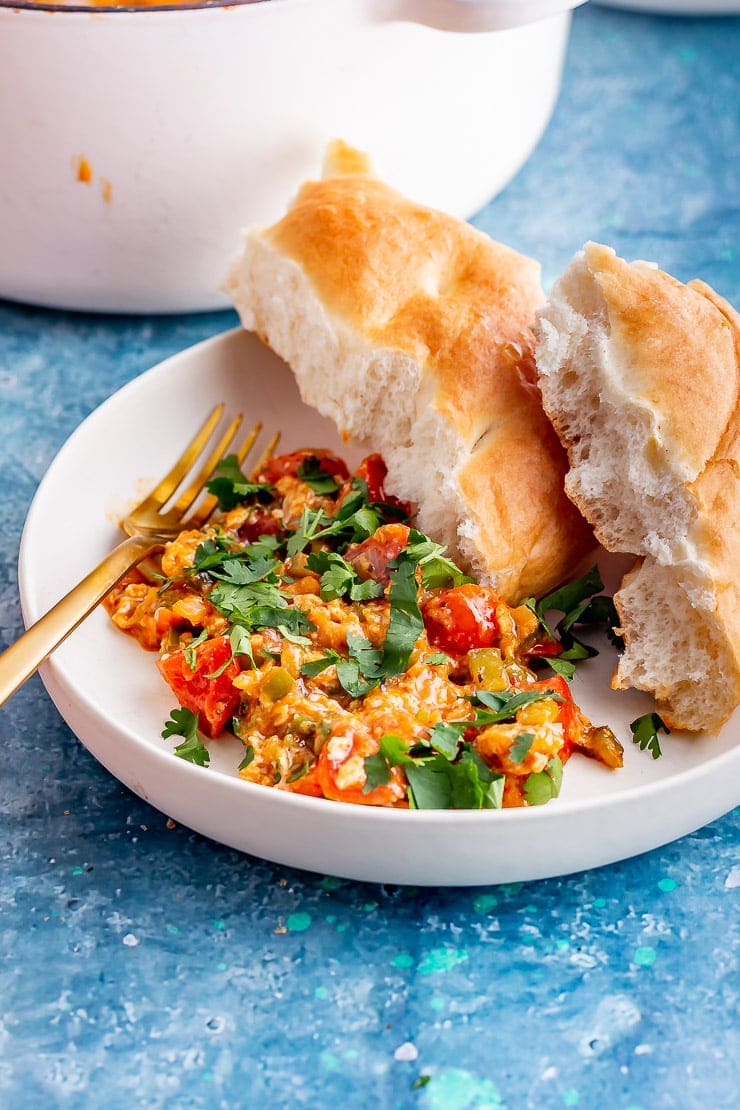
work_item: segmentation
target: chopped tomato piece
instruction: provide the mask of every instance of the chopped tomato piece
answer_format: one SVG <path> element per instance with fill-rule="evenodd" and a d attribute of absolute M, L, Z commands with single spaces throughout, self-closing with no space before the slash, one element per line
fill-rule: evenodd
<path fill-rule="evenodd" d="M 280 478 L 285 476 L 296 477 L 301 466 L 305 461 L 311 458 L 316 458 L 322 470 L 336 478 L 341 482 L 347 479 L 349 475 L 348 468 L 342 459 L 325 449 L 316 448 L 314 449 L 304 449 L 268 458 L 259 469 L 254 478 L 255 481 L 266 482 L 275 485 Z"/>
<path fill-rule="evenodd" d="M 336 725 L 320 752 L 318 764 L 318 776 L 324 796 L 328 799 L 367 805 L 394 806 L 406 797 L 405 777 L 398 766 L 390 767 L 391 778 L 389 783 L 375 787 L 365 792 L 367 780 L 364 764 L 365 758 L 376 754 L 379 749 L 378 743 L 367 730 L 360 725 L 350 722 Z"/>
<path fill-rule="evenodd" d="M 350 545 L 345 553 L 345 558 L 353 567 L 358 576 L 363 579 L 372 579 L 387 585 L 390 578 L 388 563 L 397 557 L 407 545 L 410 529 L 404 524 L 387 524 L 379 527 L 371 536 L 359 543 Z"/>
<path fill-rule="evenodd" d="M 257 506 L 250 513 L 249 517 L 239 528 L 237 532 L 238 537 L 241 541 L 249 544 L 254 543 L 263 535 L 275 536 L 281 532 L 281 525 L 277 518 L 270 512 Z"/>
<path fill-rule="evenodd" d="M 528 639 L 521 644 L 521 656 L 528 658 L 546 658 L 559 656 L 564 650 L 563 645 L 558 641 L 545 634 L 532 639 Z"/>
<path fill-rule="evenodd" d="M 158 663 L 159 669 L 177 697 L 181 705 L 200 716 L 199 726 L 205 734 L 211 737 L 219 736 L 240 702 L 240 692 L 232 685 L 240 670 L 238 663 L 233 658 L 228 637 L 224 636 L 205 641 L 195 649 L 195 669 L 191 668 L 184 651 L 180 649 L 163 656 Z"/>
<path fill-rule="evenodd" d="M 381 455 L 376 453 L 368 456 L 361 462 L 354 475 L 364 480 L 367 486 L 370 501 L 377 502 L 392 506 L 402 512 L 404 516 L 410 516 L 412 512 L 412 504 L 386 493 L 384 484 L 387 473 L 387 467 Z"/>
<path fill-rule="evenodd" d="M 422 606 L 422 616 L 430 643 L 453 655 L 462 655 L 473 649 L 491 647 L 497 644 L 500 633 L 495 609 L 501 602 L 494 589 L 467 583 L 444 591 L 427 599 Z"/>

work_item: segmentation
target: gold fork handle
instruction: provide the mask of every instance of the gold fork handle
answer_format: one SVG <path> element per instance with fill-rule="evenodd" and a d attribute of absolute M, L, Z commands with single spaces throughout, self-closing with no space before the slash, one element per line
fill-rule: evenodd
<path fill-rule="evenodd" d="M 14 643 L 0 655 L 0 705 L 4 704 L 37 669 L 41 664 L 88 615 L 127 572 L 149 554 L 163 546 L 149 537 L 135 536 L 129 538 L 118 546 L 93 570 L 34 624 Z"/>

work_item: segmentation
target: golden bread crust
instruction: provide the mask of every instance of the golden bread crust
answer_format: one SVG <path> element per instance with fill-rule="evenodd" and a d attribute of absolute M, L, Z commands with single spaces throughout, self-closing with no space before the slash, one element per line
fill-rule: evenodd
<path fill-rule="evenodd" d="M 435 384 L 429 401 L 452 421 L 463 440 L 470 447 L 488 428 L 500 406 L 496 365 L 508 344 L 533 345 L 529 326 L 543 300 L 538 264 L 451 217 L 411 202 L 368 174 L 356 173 L 304 184 L 288 214 L 264 234 L 280 252 L 298 262 L 314 287 L 327 314 L 355 330 L 372 346 L 401 350 L 416 359 Z M 515 373 L 507 361 L 506 375 Z"/>
<path fill-rule="evenodd" d="M 682 283 L 648 263 L 627 263 L 606 246 L 588 242 L 555 287 L 551 304 L 543 313 L 543 343 L 538 355 L 543 391 L 550 415 L 572 461 L 566 487 L 607 548 L 641 556 L 614 596 L 626 647 L 613 680 L 614 688 L 636 687 L 654 693 L 666 722 L 691 730 L 718 729 L 740 702 L 740 317 L 728 303 L 703 282 Z"/>
<path fill-rule="evenodd" d="M 470 517 L 478 527 L 476 544 L 480 552 L 482 566 L 497 567 L 496 585 L 506 596 L 513 600 L 542 595 L 542 582 L 559 583 L 575 573 L 583 559 L 594 547 L 593 536 L 583 517 L 562 497 L 567 463 L 554 431 L 541 408 L 537 393 L 508 408 L 508 418 L 501 419 L 460 470 L 458 479 Z"/>
<path fill-rule="evenodd" d="M 472 547 L 481 554 L 471 560 L 478 571 L 487 572 L 509 601 L 543 593 L 562 581 L 594 544 L 592 532 L 562 490 L 567 459 L 543 412 L 533 367 L 534 339 L 530 324 L 544 299 L 539 280 L 539 265 L 455 218 L 412 202 L 372 176 L 341 143 L 329 152 L 328 163 L 336 176 L 303 185 L 285 218 L 260 234 L 280 255 L 296 263 L 309 280 L 327 316 L 336 328 L 348 329 L 371 349 L 402 352 L 413 359 L 421 371 L 420 400 L 443 419 L 459 440 L 464 460 L 456 476 L 474 529 Z"/>
<path fill-rule="evenodd" d="M 585 259 L 606 302 L 613 350 L 621 354 L 621 375 L 629 393 L 659 415 L 659 426 L 662 438 L 674 461 L 685 465 L 687 478 L 696 476 L 715 453 L 737 409 L 740 384 L 734 351 L 736 339 L 730 316 L 734 310 L 702 282 L 685 285 L 659 269 L 642 264 L 629 264 L 601 244 L 589 243 L 584 248 Z"/>

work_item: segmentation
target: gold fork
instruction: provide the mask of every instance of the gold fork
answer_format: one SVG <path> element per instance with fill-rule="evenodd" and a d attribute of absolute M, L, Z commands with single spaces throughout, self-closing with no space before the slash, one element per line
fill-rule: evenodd
<path fill-rule="evenodd" d="M 241 414 L 235 416 L 214 447 L 206 454 L 209 442 L 223 414 L 224 406 L 220 403 L 211 413 L 171 469 L 145 498 L 120 523 L 128 538 L 107 555 L 105 559 L 6 650 L 0 656 L 0 706 L 37 670 L 40 665 L 89 614 L 127 572 L 147 557 L 160 550 L 184 528 L 199 529 L 206 523 L 216 507 L 217 499 L 211 494 L 198 501 L 222 457 L 227 453 L 234 440 L 242 420 Z M 257 422 L 235 453 L 241 466 L 254 445 L 261 430 L 261 424 Z M 279 438 L 279 432 L 268 443 L 254 469 L 272 454 Z M 200 467 L 171 506 L 167 508 L 180 487 L 196 467 Z"/>

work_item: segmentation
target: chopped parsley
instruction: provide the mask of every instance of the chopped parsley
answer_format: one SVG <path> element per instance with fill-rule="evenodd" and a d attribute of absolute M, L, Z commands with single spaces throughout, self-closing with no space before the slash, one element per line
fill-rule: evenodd
<path fill-rule="evenodd" d="M 416 560 L 404 549 L 389 565 L 390 575 L 389 599 L 390 603 L 390 618 L 383 649 L 382 674 L 386 677 L 401 675 L 407 670 L 411 653 L 424 627 L 418 601 L 418 590 L 416 578 Z"/>
<path fill-rule="evenodd" d="M 241 771 L 247 768 L 253 761 L 255 757 L 255 748 L 251 744 L 246 747 L 245 755 L 238 766 L 238 771 Z"/>
<path fill-rule="evenodd" d="M 381 671 L 382 653 L 371 644 L 364 636 L 351 632 L 347 634 L 348 654 L 346 659 L 333 649 L 328 649 L 322 658 L 302 664 L 301 673 L 307 677 L 315 677 L 331 665 L 336 665 L 337 677 L 344 690 L 354 698 L 362 697 L 378 686 L 383 676 Z"/>
<path fill-rule="evenodd" d="M 541 656 L 554 671 L 567 679 L 571 679 L 575 672 L 575 663 L 599 654 L 596 649 L 579 638 L 572 630 L 577 627 L 602 628 L 615 646 L 620 647 L 622 642 L 615 630 L 619 620 L 612 598 L 599 593 L 604 587 L 598 568 L 594 565 L 584 576 L 559 588 L 541 599 L 528 598 L 522 603 L 532 610 L 548 637 L 562 645 L 562 650 L 555 656 Z M 564 614 L 553 631 L 548 624 L 545 614 L 555 610 Z"/>
<path fill-rule="evenodd" d="M 312 455 L 303 460 L 297 470 L 297 477 L 310 486 L 313 492 L 321 496 L 331 496 L 336 494 L 340 488 L 336 478 L 322 467 L 320 458 Z"/>
<path fill-rule="evenodd" d="M 174 748 L 174 755 L 203 767 L 207 767 L 210 762 L 210 755 L 207 748 L 201 743 L 198 732 L 199 715 L 188 709 L 181 707 L 172 710 L 161 734 L 164 739 L 174 736 L 183 736 L 183 741 Z"/>
<path fill-rule="evenodd" d="M 453 750 L 446 745 L 432 751 L 431 741 L 426 747 L 428 754 L 414 758 L 410 755 L 404 742 L 396 735 L 386 734 L 379 740 L 379 752 L 365 759 L 366 782 L 363 792 L 368 793 L 374 788 L 387 784 L 391 779 L 391 766 L 403 765 L 408 783 L 408 800 L 411 809 L 471 809 L 500 808 L 503 795 L 504 776 L 490 770 L 468 743 L 459 744 L 459 735 Z M 421 746 L 415 745 L 413 751 Z"/>
<path fill-rule="evenodd" d="M 522 763 L 529 752 L 535 737 L 533 732 L 522 732 L 517 735 L 509 750 L 509 759 L 515 763 Z"/>
<path fill-rule="evenodd" d="M 372 579 L 362 580 L 358 577 L 353 567 L 340 554 L 323 550 L 309 554 L 306 563 L 307 567 L 320 575 L 320 597 L 326 601 L 338 599 L 348 596 L 351 601 L 362 601 L 381 596 L 385 592 L 382 584 Z"/>
<path fill-rule="evenodd" d="M 197 637 L 196 637 L 183 647 L 183 654 L 187 664 L 191 671 L 195 671 L 197 664 L 197 654 L 196 649 L 208 639 L 208 634 L 207 629 L 203 628 Z"/>
<path fill-rule="evenodd" d="M 562 782 L 563 766 L 558 756 L 553 756 L 548 762 L 544 771 L 534 772 L 527 776 L 523 789 L 524 797 L 529 805 L 538 805 L 545 804 L 559 795 Z"/>
<path fill-rule="evenodd" d="M 446 548 L 415 529 L 411 529 L 405 553 L 408 557 L 416 562 L 421 569 L 421 579 L 426 590 L 475 582 L 473 578 L 464 574 L 456 564 L 444 555 Z"/>
<path fill-rule="evenodd" d="M 658 731 L 663 731 L 666 735 L 670 735 L 670 730 L 657 712 L 650 712 L 638 718 L 630 723 L 633 741 L 642 751 L 649 750 L 654 759 L 658 759 L 662 754 L 658 736 Z"/>
<path fill-rule="evenodd" d="M 213 477 L 205 484 L 208 491 L 217 497 L 219 508 L 223 511 L 228 511 L 250 498 L 256 498 L 260 500 L 270 500 L 274 492 L 274 487 L 266 483 L 258 483 L 247 480 L 241 470 L 236 454 L 230 454 L 221 460 L 217 466 Z"/>
<path fill-rule="evenodd" d="M 563 703 L 564 698 L 555 691 L 544 690 L 505 690 L 493 693 L 482 689 L 471 695 L 470 699 L 476 710 L 473 722 L 463 722 L 466 726 L 485 727 L 492 724 L 514 720 L 517 711 L 535 702 L 548 699 Z"/>

